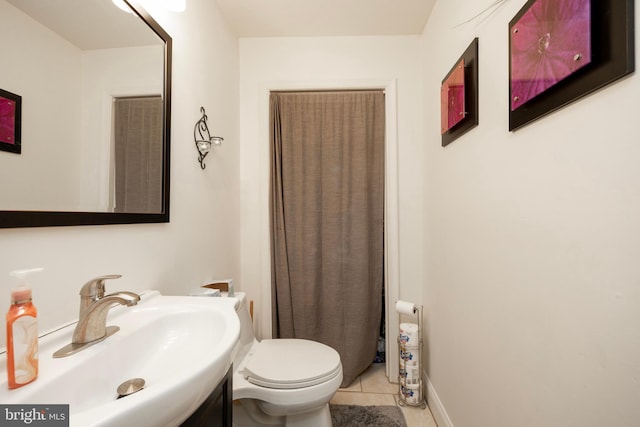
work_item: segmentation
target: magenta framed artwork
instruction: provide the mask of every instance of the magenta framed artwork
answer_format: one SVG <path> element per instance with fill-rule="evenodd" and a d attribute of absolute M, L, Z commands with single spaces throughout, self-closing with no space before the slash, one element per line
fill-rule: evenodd
<path fill-rule="evenodd" d="M 443 147 L 452 142 L 474 127 L 478 125 L 478 38 L 475 38 L 442 81 L 440 101 L 441 109 L 441 138 Z"/>
<path fill-rule="evenodd" d="M 21 97 L 13 93 L 0 89 L 0 150 L 21 154 Z"/>
<path fill-rule="evenodd" d="M 633 0 L 529 0 L 509 23 L 510 76 L 509 89 L 509 130 L 515 130 L 584 96 L 634 71 Z"/>
<path fill-rule="evenodd" d="M 462 59 L 454 68 L 443 82 L 441 88 L 441 135 L 448 131 L 461 121 L 465 116 L 465 100 L 464 91 L 465 87 L 464 82 L 464 60 Z"/>

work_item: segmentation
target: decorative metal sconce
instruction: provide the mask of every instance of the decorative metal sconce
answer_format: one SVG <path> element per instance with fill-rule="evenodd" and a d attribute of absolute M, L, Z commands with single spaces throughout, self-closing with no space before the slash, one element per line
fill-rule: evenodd
<path fill-rule="evenodd" d="M 216 136 L 210 136 L 210 134 L 207 123 L 208 118 L 203 107 L 199 108 L 203 116 L 196 122 L 194 129 L 194 138 L 196 147 L 199 153 L 198 160 L 203 170 L 207 166 L 203 163 L 205 158 L 211 149 L 211 145 L 221 145 L 224 138 Z"/>

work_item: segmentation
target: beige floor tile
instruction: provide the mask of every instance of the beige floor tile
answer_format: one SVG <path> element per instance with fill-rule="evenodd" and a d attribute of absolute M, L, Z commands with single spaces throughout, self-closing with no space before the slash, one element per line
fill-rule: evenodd
<path fill-rule="evenodd" d="M 382 393 L 391 394 L 398 393 L 398 385 L 390 382 L 386 376 L 385 368 L 385 364 L 381 363 L 373 363 L 370 368 L 361 375 L 362 391 L 366 393 Z"/>
<path fill-rule="evenodd" d="M 418 407 L 412 406 L 401 406 L 399 405 L 402 411 L 406 421 L 408 427 L 438 427 L 428 407 L 424 409 L 418 405 Z M 400 397 L 395 396 L 396 401 L 398 401 Z"/>
<path fill-rule="evenodd" d="M 394 406 L 396 402 L 393 396 L 389 394 L 369 393 L 359 393 L 338 391 L 331 400 L 330 403 L 334 404 L 347 405 L 374 406 L 382 406 L 389 405 Z"/>
<path fill-rule="evenodd" d="M 339 388 L 338 391 L 353 392 L 362 392 L 361 379 L 362 378 L 358 377 L 347 387 L 343 388 Z"/>
<path fill-rule="evenodd" d="M 398 384 L 390 383 L 386 377 L 384 364 L 374 364 L 348 387 L 340 389 L 334 396 L 330 403 L 334 404 L 351 405 L 371 406 L 398 405 L 401 409 L 407 423 L 407 427 L 437 427 L 429 408 L 425 408 L 413 406 L 399 406 Z"/>

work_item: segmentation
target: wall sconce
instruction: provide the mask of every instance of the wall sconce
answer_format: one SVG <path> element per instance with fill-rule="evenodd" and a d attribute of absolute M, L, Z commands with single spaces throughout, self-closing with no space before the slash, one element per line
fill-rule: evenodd
<path fill-rule="evenodd" d="M 204 163 L 205 158 L 211 149 L 212 145 L 220 146 L 224 138 L 216 136 L 210 136 L 210 134 L 207 123 L 208 118 L 203 107 L 199 108 L 203 116 L 196 122 L 194 129 L 194 138 L 196 147 L 199 153 L 198 160 L 201 166 L 201 169 L 205 169 L 206 165 Z"/>

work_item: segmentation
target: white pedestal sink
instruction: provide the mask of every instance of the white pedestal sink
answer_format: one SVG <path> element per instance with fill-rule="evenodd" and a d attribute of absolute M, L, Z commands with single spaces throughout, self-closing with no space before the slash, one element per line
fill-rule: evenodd
<path fill-rule="evenodd" d="M 70 342 L 75 323 L 39 339 L 39 377 L 35 382 L 14 390 L 8 390 L 6 376 L 6 357 L 0 357 L 0 401 L 4 404 L 69 404 L 71 427 L 106 426 L 120 427 L 125 426 L 163 427 L 176 426 L 188 418 L 214 389 L 230 367 L 239 337 L 240 325 L 232 300 L 224 298 L 163 296 L 155 290 L 144 294 L 136 307 L 114 307 L 109 314 L 106 324 L 119 326 L 121 330 L 105 340 L 68 357 L 53 359 L 53 353 Z M 119 399 L 117 389 L 120 384 L 134 378 L 142 378 L 146 382 L 143 390 Z"/>

